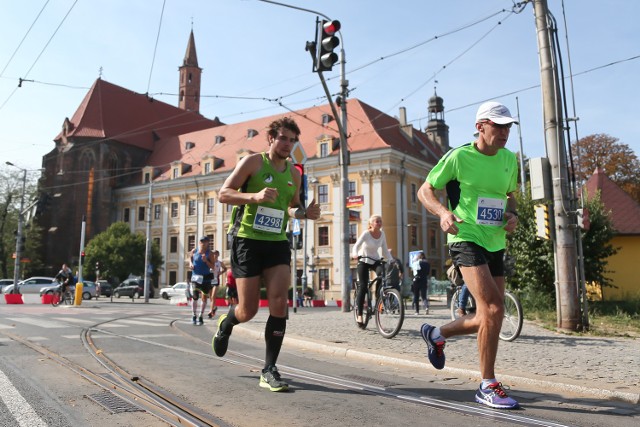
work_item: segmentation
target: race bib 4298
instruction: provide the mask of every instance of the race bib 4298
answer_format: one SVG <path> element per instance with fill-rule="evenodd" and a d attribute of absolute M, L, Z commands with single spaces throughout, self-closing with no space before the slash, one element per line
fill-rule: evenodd
<path fill-rule="evenodd" d="M 280 233 L 283 227 L 284 211 L 267 207 L 259 206 L 257 210 L 253 226 L 254 229 L 274 233 Z"/>

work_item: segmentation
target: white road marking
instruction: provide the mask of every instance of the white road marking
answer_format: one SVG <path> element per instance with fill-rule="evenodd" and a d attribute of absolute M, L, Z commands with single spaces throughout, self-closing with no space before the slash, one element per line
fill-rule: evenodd
<path fill-rule="evenodd" d="M 37 414 L 28 402 L 27 402 L 2 371 L 0 371 L 0 388 L 2 391 L 0 397 L 12 415 L 21 427 L 47 427 L 47 425 Z"/>

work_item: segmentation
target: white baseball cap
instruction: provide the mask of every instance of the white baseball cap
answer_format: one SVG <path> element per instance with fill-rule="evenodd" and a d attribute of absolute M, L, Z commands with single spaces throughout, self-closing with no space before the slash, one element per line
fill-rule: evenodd
<path fill-rule="evenodd" d="M 499 102 L 493 101 L 489 101 L 482 104 L 478 109 L 476 116 L 476 123 L 480 122 L 484 120 L 489 120 L 497 124 L 519 123 L 517 119 L 512 117 L 508 108 Z"/>

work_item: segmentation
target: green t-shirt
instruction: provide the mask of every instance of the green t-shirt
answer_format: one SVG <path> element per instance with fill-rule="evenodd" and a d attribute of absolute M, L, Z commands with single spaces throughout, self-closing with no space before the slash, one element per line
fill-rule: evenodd
<path fill-rule="evenodd" d="M 234 206 L 228 233 L 240 237 L 259 240 L 274 241 L 287 240 L 286 233 L 286 225 L 289 219 L 288 210 L 289 205 L 295 194 L 296 187 L 291 174 L 291 164 L 287 160 L 285 169 L 282 173 L 274 169 L 265 152 L 262 153 L 263 162 L 262 167 L 244 183 L 240 191 L 244 193 L 256 193 L 267 187 L 278 189 L 278 197 L 274 203 L 249 204 Z"/>
<path fill-rule="evenodd" d="M 504 213 L 507 206 L 507 194 L 516 190 L 518 170 L 516 155 L 506 149 L 501 149 L 493 156 L 485 155 L 476 150 L 474 143 L 469 143 L 449 151 L 430 172 L 426 179 L 434 188 L 439 189 L 446 187 L 449 200 L 449 209 L 458 217 L 462 219 L 464 223 L 457 223 L 460 232 L 456 235 L 448 234 L 448 242 L 473 242 L 492 252 L 504 249 L 506 245 L 506 237 Z"/>

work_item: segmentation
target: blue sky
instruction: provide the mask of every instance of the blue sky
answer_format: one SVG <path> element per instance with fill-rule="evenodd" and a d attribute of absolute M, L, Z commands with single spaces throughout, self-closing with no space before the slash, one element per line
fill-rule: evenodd
<path fill-rule="evenodd" d="M 286 111 L 278 102 L 293 110 L 325 103 L 317 74 L 311 72 L 311 59 L 304 47 L 314 36 L 315 14 L 254 0 L 50 0 L 0 1 L 0 159 L 28 169 L 40 168 L 42 156 L 54 148 L 53 140 L 66 117 L 71 117 L 102 69 L 102 79 L 177 106 L 178 74 L 193 21 L 199 64 L 203 70 L 201 113 L 231 123 Z M 428 99 L 435 91 L 443 98 L 452 147 L 471 141 L 475 112 L 480 102 L 490 99 L 502 100 L 516 115 L 516 96 L 519 102 L 524 152 L 527 157 L 545 156 L 540 80 L 536 31 L 532 3 L 519 14 L 512 13 L 512 0 L 396 0 L 333 0 L 313 1 L 289 0 L 290 5 L 312 9 L 341 21 L 350 97 L 356 97 L 382 111 L 397 116 L 399 107 L 406 106 L 408 120 L 423 130 L 426 125 Z M 640 94 L 640 36 L 637 23 L 640 12 L 640 1 L 554 0 L 548 2 L 557 22 L 565 74 L 573 67 L 578 137 L 603 132 L 619 139 L 640 155 L 640 130 L 636 124 Z M 325 75 L 332 93 L 339 92 L 338 67 Z M 508 147 L 516 152 L 520 148 L 517 128 L 513 129 Z M 34 80 L 17 89 L 18 79 Z M 569 56 L 566 45 L 565 18 L 569 37 Z M 567 100 L 573 117 L 573 98 Z M 158 30 L 163 4 L 164 10 L 159 36 Z M 225 97 L 244 97 L 256 99 L 230 99 Z M 394 54 L 420 44 L 404 53 Z"/>

